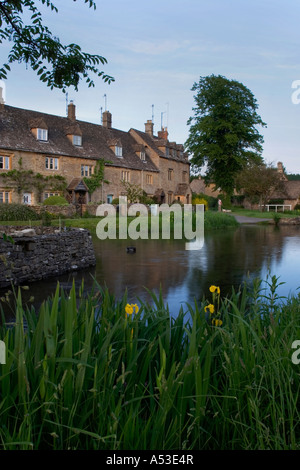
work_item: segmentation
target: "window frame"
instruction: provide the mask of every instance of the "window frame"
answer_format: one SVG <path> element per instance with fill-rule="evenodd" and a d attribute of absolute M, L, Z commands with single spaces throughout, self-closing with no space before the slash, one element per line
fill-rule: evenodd
<path fill-rule="evenodd" d="M 151 174 L 146 174 L 146 184 L 153 185 L 153 175 Z"/>
<path fill-rule="evenodd" d="M 74 134 L 72 137 L 72 142 L 74 146 L 76 146 L 81 147 L 82 145 L 82 137 L 83 136 Z"/>
<path fill-rule="evenodd" d="M 41 128 L 37 128 L 37 140 L 45 142 L 48 141 L 48 129 Z"/>
<path fill-rule="evenodd" d="M 119 158 L 123 157 L 123 147 L 119 145 L 115 145 L 115 155 Z"/>
<path fill-rule="evenodd" d="M 0 204 L 7 204 L 11 203 L 11 191 L 0 190 Z"/>
<path fill-rule="evenodd" d="M 173 181 L 173 176 L 174 170 L 171 168 L 169 168 L 168 171 L 168 181 Z"/>
<path fill-rule="evenodd" d="M 59 169 L 59 158 L 57 157 L 52 157 L 46 156 L 45 159 L 45 169 L 49 171 L 58 171 Z"/>
<path fill-rule="evenodd" d="M 11 157 L 7 155 L 0 155 L 0 159 L 3 159 L 1 164 L 0 162 L 0 170 L 10 170 L 11 166 Z M 6 165 L 7 162 L 7 167 Z M 2 164 L 2 168 L 1 166 Z M 0 161 L 1 162 L 1 160 Z"/>
<path fill-rule="evenodd" d="M 128 170 L 122 170 L 121 173 L 121 180 L 125 182 L 130 182 L 130 171 Z"/>
<path fill-rule="evenodd" d="M 81 177 L 91 177 L 93 173 L 93 167 L 94 166 L 90 165 L 81 164 Z"/>

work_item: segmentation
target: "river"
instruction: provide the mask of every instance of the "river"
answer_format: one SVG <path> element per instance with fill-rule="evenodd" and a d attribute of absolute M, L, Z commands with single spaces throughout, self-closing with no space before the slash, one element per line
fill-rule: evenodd
<path fill-rule="evenodd" d="M 117 298 L 121 297 L 127 288 L 129 303 L 138 303 L 138 299 L 150 300 L 146 288 L 158 293 L 161 285 L 163 297 L 173 315 L 177 313 L 181 305 L 193 304 L 195 299 L 199 302 L 204 295 L 209 295 L 209 285 L 220 286 L 222 295 L 230 294 L 232 285 L 236 288 L 247 279 L 258 277 L 266 279 L 268 272 L 279 277 L 279 282 L 285 282 L 278 288 L 278 293 L 283 296 L 298 293 L 297 289 L 300 285 L 300 227 L 283 226 L 279 227 L 255 225 L 251 224 L 234 229 L 206 233 L 203 248 L 198 251 L 185 251 L 185 242 L 178 240 L 139 240 L 129 244 L 135 246 L 136 253 L 127 253 L 128 241 L 113 240 L 101 241 L 94 237 L 94 244 L 97 260 L 96 268 L 77 272 L 35 283 L 29 285 L 29 291 L 23 291 L 24 302 L 27 302 L 30 296 L 34 296 L 34 303 L 38 305 L 55 291 L 57 280 L 68 289 L 75 278 L 76 285 L 80 285 L 83 277 L 87 289 L 91 288 L 94 278 L 102 286 L 106 285 Z"/>

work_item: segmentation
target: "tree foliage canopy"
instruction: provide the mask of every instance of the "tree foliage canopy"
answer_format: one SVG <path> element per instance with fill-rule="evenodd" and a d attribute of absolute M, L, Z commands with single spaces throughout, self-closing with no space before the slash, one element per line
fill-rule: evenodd
<path fill-rule="evenodd" d="M 265 127 L 266 125 L 257 113 L 258 105 L 251 91 L 244 85 L 237 81 L 228 79 L 222 76 L 211 75 L 207 77 L 200 77 L 199 82 L 193 84 L 192 91 L 196 92 L 194 98 L 196 105 L 193 109 L 194 115 L 188 120 L 189 130 L 189 136 L 186 143 L 186 148 L 192 155 L 191 163 L 196 168 L 207 165 L 205 180 L 209 183 L 213 183 L 227 193 L 232 195 L 234 188 L 235 175 L 240 171 L 250 162 L 258 163 L 262 161 L 261 157 L 263 138 L 259 133 L 255 126 L 260 125 Z"/>
<path fill-rule="evenodd" d="M 51 89 L 56 88 L 64 90 L 71 85 L 77 90 L 80 79 L 84 78 L 89 87 L 94 86 L 94 82 L 90 75 L 94 74 L 109 83 L 114 80 L 111 76 L 104 74 L 98 67 L 108 62 L 104 57 L 83 52 L 78 44 L 63 45 L 57 37 L 56 38 L 43 22 L 42 15 L 38 7 L 41 4 L 47 6 L 54 12 L 58 12 L 57 6 L 50 0 L 0 0 L 0 44 L 7 40 L 13 43 L 7 61 L 0 69 L 0 79 L 6 79 L 12 63 L 17 62 L 24 62 L 36 72 L 42 82 L 46 83 Z M 95 2 L 91 0 L 84 0 L 90 8 L 96 8 Z"/>
<path fill-rule="evenodd" d="M 236 187 L 239 191 L 243 191 L 244 195 L 249 198 L 252 203 L 259 202 L 261 206 L 265 206 L 273 193 L 276 192 L 285 193 L 285 189 L 284 182 L 279 172 L 270 164 L 256 164 L 251 163 L 240 172 L 237 174 L 236 181 Z"/>

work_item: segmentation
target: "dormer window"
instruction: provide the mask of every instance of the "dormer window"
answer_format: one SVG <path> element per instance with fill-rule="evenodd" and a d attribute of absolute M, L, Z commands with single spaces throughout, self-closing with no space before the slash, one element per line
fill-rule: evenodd
<path fill-rule="evenodd" d="M 44 141 L 48 141 L 48 131 L 47 129 L 37 128 L 37 140 Z"/>
<path fill-rule="evenodd" d="M 146 156 L 145 151 L 141 151 L 140 154 L 140 158 L 143 162 L 144 161 L 146 160 Z"/>
<path fill-rule="evenodd" d="M 115 148 L 115 155 L 118 157 L 122 157 L 122 147 L 120 145 L 116 145 Z"/>
<path fill-rule="evenodd" d="M 76 146 L 82 146 L 82 136 L 80 135 L 73 135 L 73 145 Z"/>

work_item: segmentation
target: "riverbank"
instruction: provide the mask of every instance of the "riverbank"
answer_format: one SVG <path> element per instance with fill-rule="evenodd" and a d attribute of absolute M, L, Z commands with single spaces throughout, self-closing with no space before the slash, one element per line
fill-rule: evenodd
<path fill-rule="evenodd" d="M 231 449 L 238 450 L 298 450 L 300 441 L 299 378 L 299 356 L 293 342 L 300 339 L 300 304 L 298 298 L 286 299 L 284 303 L 276 303 L 277 279 L 273 276 L 270 280 L 271 292 L 267 299 L 262 293 L 262 282 L 258 281 L 235 292 L 225 299 L 217 286 L 212 286 L 201 303 L 187 307 L 188 319 L 181 307 L 176 317 L 171 317 L 160 296 L 152 294 L 153 304 L 128 305 L 126 293 L 119 302 L 107 291 L 96 285 L 90 295 L 84 296 L 84 287 L 66 292 L 58 288 L 54 296 L 46 301 L 38 311 L 23 309 L 20 294 L 17 299 L 15 324 L 0 326 L 0 337 L 6 348 L 6 364 L 0 364 L 0 448 L 4 450 L 29 449 L 47 450 L 88 449 L 209 450 Z"/>
<path fill-rule="evenodd" d="M 96 233 L 96 229 L 99 222 L 105 218 L 102 217 L 80 217 L 76 218 L 64 218 L 48 220 L 48 225 L 59 227 L 72 227 L 85 229 L 90 231 L 94 236 Z M 239 223 L 227 214 L 210 211 L 204 212 L 204 228 L 207 230 L 215 230 L 229 228 L 236 228 Z M 33 227 L 42 226 L 43 222 L 44 221 L 37 220 L 31 221 L 29 225 L 28 221 L 0 221 L 0 233 L 1 231 L 1 226 L 20 226 Z M 174 218 L 171 213 L 170 224 L 171 234 L 174 227 Z M 128 227 L 133 221 L 138 219 L 138 217 L 127 217 Z M 116 221 L 116 228 L 118 234 L 119 222 L 119 217 L 117 214 Z M 151 223 L 151 215 L 148 218 L 149 233 L 150 233 Z M 193 214 L 193 218 L 194 230 L 195 228 L 195 214 Z M 160 219 L 160 235 L 162 230 L 162 223 Z"/>

